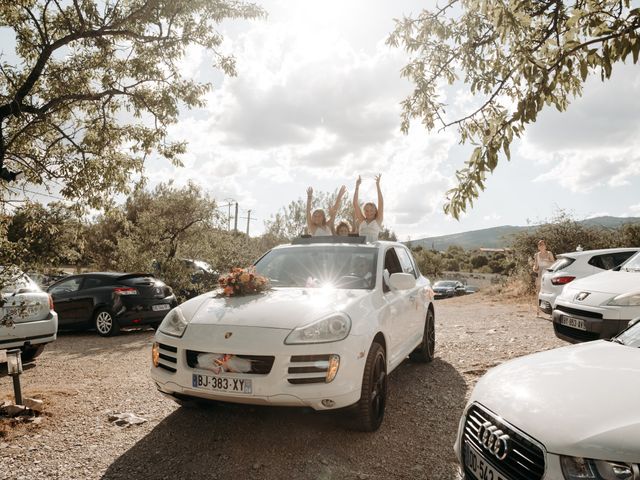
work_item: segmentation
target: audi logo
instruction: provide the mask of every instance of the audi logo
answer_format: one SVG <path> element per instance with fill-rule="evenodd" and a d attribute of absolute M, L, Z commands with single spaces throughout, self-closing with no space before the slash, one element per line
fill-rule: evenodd
<path fill-rule="evenodd" d="M 477 437 L 481 444 L 499 460 L 504 460 L 506 457 L 510 449 L 510 436 L 491 423 L 487 421 L 481 425 L 478 431 Z"/>

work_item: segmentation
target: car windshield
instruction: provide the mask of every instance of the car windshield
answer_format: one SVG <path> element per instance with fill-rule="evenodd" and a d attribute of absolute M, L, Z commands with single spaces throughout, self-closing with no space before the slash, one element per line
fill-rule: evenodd
<path fill-rule="evenodd" d="M 256 272 L 269 278 L 273 287 L 304 287 L 308 288 L 331 287 L 343 289 L 370 289 L 375 286 L 377 255 L 377 249 L 369 247 L 336 245 L 316 245 L 312 246 L 298 246 L 274 249 L 262 257 L 255 265 Z"/>
<path fill-rule="evenodd" d="M 634 255 L 621 266 L 621 271 L 634 272 L 640 272 L 640 252 Z"/>
<path fill-rule="evenodd" d="M 575 259 L 570 257 L 561 257 L 559 254 L 558 258 L 547 270 L 552 272 L 556 272 L 564 269 L 570 265 L 575 261 Z"/>
<path fill-rule="evenodd" d="M 38 291 L 39 289 L 36 283 L 31 280 L 27 275 L 20 271 L 7 269 L 0 267 L 0 293 L 5 294 L 9 294 L 18 293 L 22 291 Z"/>
<path fill-rule="evenodd" d="M 453 281 L 439 281 L 434 284 L 434 287 L 455 287 L 456 285 L 457 284 Z"/>
<path fill-rule="evenodd" d="M 640 321 L 632 327 L 626 330 L 613 339 L 616 343 L 620 343 L 627 346 L 638 348 L 640 348 Z"/>

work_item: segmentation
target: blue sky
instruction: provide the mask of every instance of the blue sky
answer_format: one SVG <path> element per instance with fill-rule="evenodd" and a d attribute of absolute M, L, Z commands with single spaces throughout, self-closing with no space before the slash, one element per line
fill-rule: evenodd
<path fill-rule="evenodd" d="M 184 112 L 171 134 L 189 142 L 184 168 L 177 169 L 158 159 L 149 162 L 147 173 L 151 185 L 173 178 L 179 185 L 193 179 L 221 203 L 229 197 L 239 202 L 242 218 L 250 208 L 255 221 L 250 225 L 252 235 L 263 232 L 263 222 L 289 202 L 304 197 L 307 186 L 330 192 L 345 184 L 351 194 L 357 174 L 363 175 L 362 200 L 375 199 L 374 175 L 381 171 L 386 224 L 404 240 L 510 224 L 519 225 L 544 221 L 562 209 L 580 218 L 602 215 L 640 216 L 640 79 L 638 65 L 615 65 L 612 80 L 602 84 L 597 73 L 588 79 L 582 98 L 575 100 L 566 113 L 546 112 L 511 149 L 512 161 L 503 159 L 475 205 L 457 222 L 442 212 L 445 191 L 453 185 L 454 173 L 467 160 L 470 148 L 458 145 L 454 130 L 429 134 L 416 122 L 407 136 L 400 133 L 400 103 L 413 87 L 398 74 L 408 59 L 406 52 L 383 44 L 393 25 L 393 19 L 419 11 L 424 2 L 409 0 L 384 1 L 380 0 L 271 0 L 259 2 L 270 14 L 265 20 L 227 22 L 220 28 L 226 39 L 223 47 L 237 57 L 238 77 L 228 78 L 210 68 L 206 53 L 193 48 L 183 62 L 185 74 L 215 83 L 205 109 Z M 451 110 L 463 112 L 473 100 L 464 91 L 446 91 Z"/>

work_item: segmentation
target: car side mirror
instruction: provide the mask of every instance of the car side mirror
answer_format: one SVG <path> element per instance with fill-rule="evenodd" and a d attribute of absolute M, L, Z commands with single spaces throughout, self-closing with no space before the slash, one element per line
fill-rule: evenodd
<path fill-rule="evenodd" d="M 389 279 L 389 284 L 392 290 L 405 290 L 409 289 L 414 288 L 416 284 L 416 280 L 414 276 L 410 274 L 406 273 L 392 273 Z"/>
<path fill-rule="evenodd" d="M 640 322 L 640 317 L 637 317 L 629 321 L 628 326 L 629 327 L 630 327 Z"/>

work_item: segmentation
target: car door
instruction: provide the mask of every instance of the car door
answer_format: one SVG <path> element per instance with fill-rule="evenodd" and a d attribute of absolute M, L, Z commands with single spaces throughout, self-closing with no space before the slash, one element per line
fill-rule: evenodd
<path fill-rule="evenodd" d="M 409 302 L 409 307 L 407 311 L 407 321 L 410 326 L 410 330 L 411 334 L 407 340 L 409 344 L 408 348 L 412 348 L 422 337 L 424 329 L 424 321 L 426 317 L 426 309 L 422 294 L 424 286 L 417 283 L 413 288 L 402 292 L 407 298 Z M 409 251 L 404 247 L 395 247 L 396 252 L 401 264 L 404 273 L 408 273 L 418 280 L 418 273 Z"/>
<path fill-rule="evenodd" d="M 76 303 L 76 299 L 77 293 L 82 283 L 82 276 L 73 276 L 64 279 L 50 286 L 47 291 L 52 297 L 54 305 L 54 309 L 57 313 L 59 326 L 63 327 L 79 323 L 79 312 Z"/>
<path fill-rule="evenodd" d="M 383 328 L 385 329 L 389 342 L 387 355 L 389 364 L 392 368 L 400 362 L 406 355 L 406 345 L 411 333 L 414 328 L 411 324 L 412 318 L 410 311 L 413 306 L 406 291 L 394 291 L 390 289 L 388 282 L 390 275 L 394 273 L 402 273 L 403 269 L 395 249 L 389 246 L 384 253 L 383 274 L 383 297 L 386 304 L 384 308 L 383 321 Z"/>

